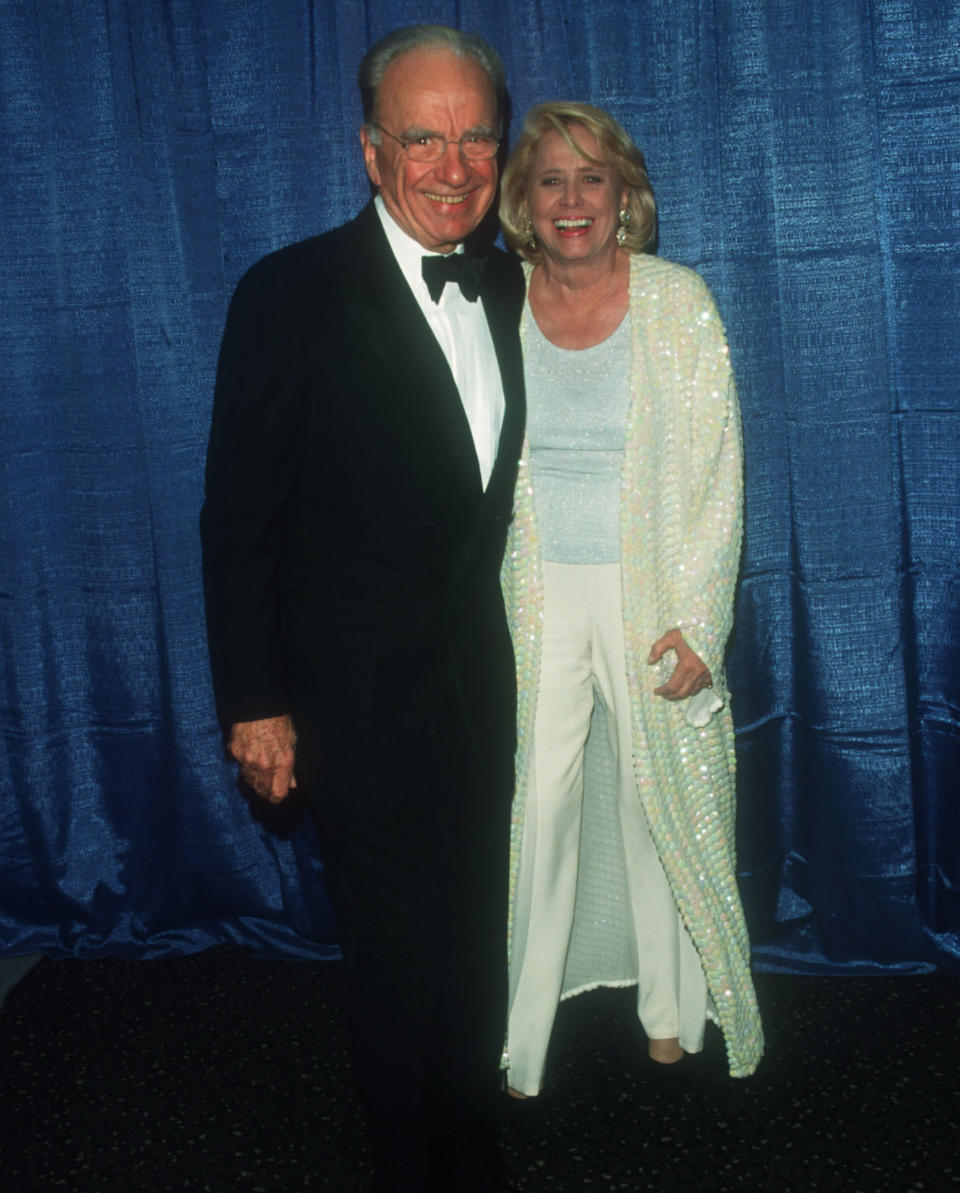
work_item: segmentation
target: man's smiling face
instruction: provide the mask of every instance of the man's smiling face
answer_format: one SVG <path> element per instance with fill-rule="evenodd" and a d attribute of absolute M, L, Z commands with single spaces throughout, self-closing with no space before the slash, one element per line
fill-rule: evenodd
<path fill-rule="evenodd" d="M 366 128 L 360 131 L 366 168 L 392 218 L 409 235 L 431 252 L 450 253 L 480 222 L 493 202 L 498 176 L 497 159 L 469 160 L 463 157 L 457 141 L 466 133 L 497 135 L 497 104 L 493 86 L 483 68 L 472 58 L 458 56 L 446 50 L 412 50 L 391 61 L 379 86 L 375 122 L 402 140 L 431 133 L 445 137 L 448 143 L 441 159 L 429 162 L 413 162 L 398 142 L 380 132 L 380 145 L 374 145 Z"/>

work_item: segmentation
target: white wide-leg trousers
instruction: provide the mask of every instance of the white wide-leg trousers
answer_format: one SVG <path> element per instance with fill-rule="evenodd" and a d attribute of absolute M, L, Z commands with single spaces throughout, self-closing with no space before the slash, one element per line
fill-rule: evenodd
<path fill-rule="evenodd" d="M 618 812 L 637 963 L 639 1020 L 649 1038 L 678 1038 L 686 1052 L 701 1050 L 709 1000 L 697 952 L 682 924 L 645 820 L 634 778 L 632 732 L 623 637 L 619 564 L 589 566 L 543 563 L 544 601 L 541 671 L 514 915 L 508 1036 L 509 1086 L 531 1097 L 539 1092 L 555 1013 L 561 995 L 574 914 L 580 859 L 584 752 L 596 696 L 607 712 L 609 743 L 615 763 Z"/>

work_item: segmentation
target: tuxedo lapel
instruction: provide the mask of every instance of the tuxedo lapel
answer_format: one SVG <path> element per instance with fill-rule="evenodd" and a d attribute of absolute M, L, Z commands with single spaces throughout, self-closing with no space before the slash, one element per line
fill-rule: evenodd
<path fill-rule="evenodd" d="M 395 424 L 412 447 L 421 446 L 424 433 L 443 445 L 444 475 L 451 473 L 461 479 L 461 484 L 481 489 L 479 467 L 468 422 L 458 390 L 445 355 L 409 287 L 387 241 L 372 203 L 354 220 L 344 287 L 344 303 L 371 353 L 379 360 L 384 379 L 383 398 L 397 417 Z"/>
<path fill-rule="evenodd" d="M 516 284 L 519 265 L 503 256 L 492 258 L 485 272 L 481 295 L 498 362 L 505 402 L 504 416 L 494 468 L 486 491 L 490 495 L 506 485 L 512 493 L 525 423 L 525 400 L 522 359 L 519 336 L 519 320 L 523 297 L 523 287 Z"/>

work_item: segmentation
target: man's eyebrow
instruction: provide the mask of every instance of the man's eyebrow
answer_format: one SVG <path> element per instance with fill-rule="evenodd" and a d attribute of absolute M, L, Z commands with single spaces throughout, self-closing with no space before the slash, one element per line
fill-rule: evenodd
<path fill-rule="evenodd" d="M 400 136 L 406 140 L 411 140 L 428 137 L 433 137 L 447 139 L 444 134 L 436 130 L 418 126 L 409 126 Z M 496 138 L 497 134 L 493 126 L 483 123 L 464 130 L 460 136 L 473 136 L 478 135 Z"/>
<path fill-rule="evenodd" d="M 404 139 L 408 139 L 412 140 L 427 137 L 440 137 L 444 136 L 440 132 L 420 126 L 409 126 L 401 135 Z"/>

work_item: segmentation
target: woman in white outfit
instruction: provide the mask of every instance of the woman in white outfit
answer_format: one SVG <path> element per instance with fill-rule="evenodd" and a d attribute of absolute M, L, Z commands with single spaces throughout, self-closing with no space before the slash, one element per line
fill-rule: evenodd
<path fill-rule="evenodd" d="M 656 210 L 642 155 L 611 116 L 584 103 L 548 103 L 532 109 L 504 174 L 501 219 L 506 239 L 527 261 L 528 290 L 522 325 L 529 423 L 503 580 L 517 654 L 520 717 L 512 876 L 510 1010 L 506 1059 L 510 1092 L 527 1097 L 539 1093 L 558 1000 L 598 985 L 638 985 L 638 1012 L 652 1060 L 667 1065 L 701 1049 L 706 1021 L 714 1018 L 724 1032 L 731 1074 L 752 1073 L 762 1052 L 762 1035 L 750 971 L 748 942 L 735 881 L 733 737 L 723 673 L 741 536 L 741 446 L 738 408 L 724 333 L 708 289 L 693 271 L 642 253 L 654 236 Z"/>

